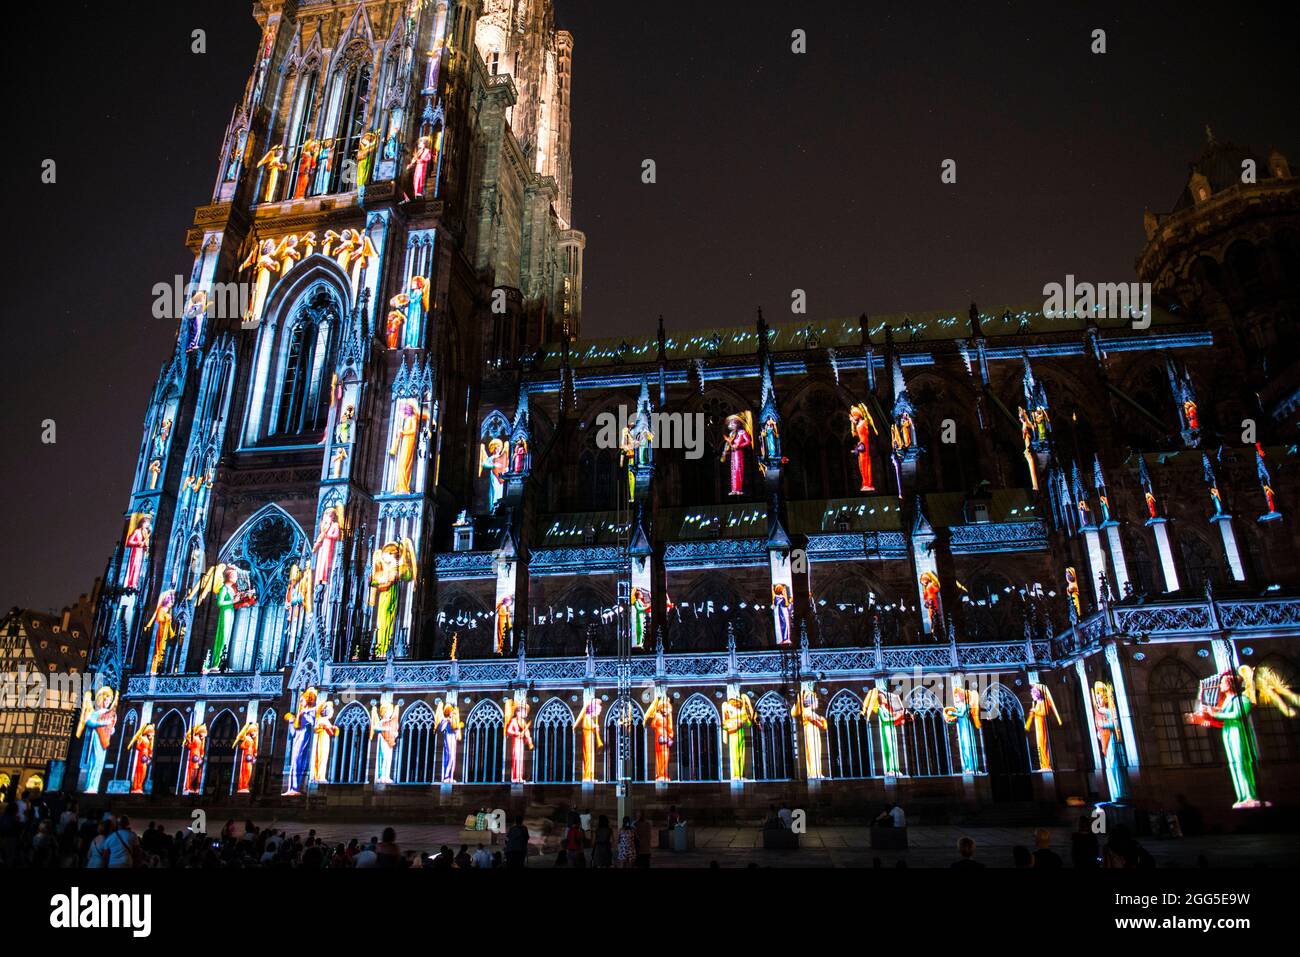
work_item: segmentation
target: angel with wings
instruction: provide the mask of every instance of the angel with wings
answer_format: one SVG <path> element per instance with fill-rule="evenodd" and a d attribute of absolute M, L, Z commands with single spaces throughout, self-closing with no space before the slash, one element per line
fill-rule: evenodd
<path fill-rule="evenodd" d="M 409 537 L 387 543 L 374 553 L 370 586 L 370 604 L 376 607 L 375 626 L 374 657 L 380 659 L 388 657 L 394 636 L 400 599 L 400 584 L 414 581 L 416 574 L 414 547 Z"/>

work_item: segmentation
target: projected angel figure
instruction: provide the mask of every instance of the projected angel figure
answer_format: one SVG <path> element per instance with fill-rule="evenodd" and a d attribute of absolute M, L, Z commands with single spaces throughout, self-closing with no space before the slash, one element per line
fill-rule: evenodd
<path fill-rule="evenodd" d="M 311 759 L 311 775 L 310 780 L 314 783 L 327 783 L 330 766 L 330 760 L 332 748 L 332 739 L 339 734 L 339 728 L 333 723 L 334 709 L 331 700 L 323 699 L 316 709 L 313 731 L 315 739 Z"/>
<path fill-rule="evenodd" d="M 161 672 L 168 644 L 176 633 L 173 614 L 176 597 L 175 591 L 170 589 L 161 593 L 153 614 L 144 626 L 146 630 L 151 627 L 155 627 L 155 632 L 150 662 L 150 674 L 157 674 Z"/>
<path fill-rule="evenodd" d="M 910 719 L 910 714 L 903 708 L 900 696 L 873 687 L 863 702 L 861 714 L 868 721 L 878 713 L 880 718 L 880 724 L 883 770 L 886 777 L 898 776 L 900 772 L 900 753 L 897 729 Z"/>
<path fill-rule="evenodd" d="M 1079 584 L 1076 570 L 1072 567 L 1067 567 L 1065 571 L 1065 591 L 1070 603 L 1071 616 L 1073 621 L 1077 621 L 1081 616 L 1081 604 Z"/>
<path fill-rule="evenodd" d="M 726 429 L 721 460 L 724 464 L 729 461 L 730 489 L 728 494 L 732 496 L 743 495 L 745 473 L 744 450 L 752 445 L 752 434 L 751 413 L 745 412 L 729 416 L 725 421 Z"/>
<path fill-rule="evenodd" d="M 235 751 L 237 764 L 236 781 L 236 793 L 243 794 L 250 793 L 251 780 L 258 755 L 259 733 L 257 724 L 250 720 L 245 723 L 236 736 L 233 746 Z"/>
<path fill-rule="evenodd" d="M 1236 672 L 1227 669 L 1217 676 L 1217 682 L 1209 679 L 1202 682 L 1202 693 L 1197 702 L 1196 711 L 1186 716 L 1189 722 L 1199 726 L 1219 729 L 1237 800 L 1233 809 L 1256 808 L 1271 805 L 1259 799 L 1255 773 L 1257 755 L 1248 717 L 1256 704 L 1272 705 L 1288 717 L 1295 717 L 1295 705 L 1300 705 L 1300 697 L 1268 667 L 1254 669 L 1242 665 Z"/>
<path fill-rule="evenodd" d="M 525 745 L 530 751 L 534 746 L 528 721 L 529 707 L 527 700 L 522 700 L 516 703 L 511 698 L 506 705 L 507 710 L 505 733 L 510 741 L 511 757 L 511 783 L 524 783 L 526 779 L 524 770 L 525 754 Z"/>
<path fill-rule="evenodd" d="M 860 492 L 874 491 L 870 446 L 871 434 L 879 432 L 865 403 L 859 403 L 851 407 L 849 411 L 851 430 L 855 443 L 853 450 L 857 457 L 861 482 Z"/>
<path fill-rule="evenodd" d="M 940 634 L 942 627 L 942 613 L 940 580 L 935 572 L 927 570 L 921 574 L 920 579 L 923 605 L 931 633 Z"/>
<path fill-rule="evenodd" d="M 202 603 L 210 593 L 214 595 L 218 611 L 216 631 L 212 647 L 203 667 L 204 673 L 222 668 L 229 639 L 232 633 L 236 609 L 257 603 L 255 590 L 242 591 L 239 586 L 241 570 L 235 565 L 218 564 L 205 573 L 197 588 L 199 595 L 196 605 Z"/>
<path fill-rule="evenodd" d="M 1111 801 L 1119 801 L 1127 797 L 1127 782 L 1126 775 L 1127 759 L 1112 687 L 1098 680 L 1093 687 L 1094 724 Z"/>
<path fill-rule="evenodd" d="M 489 481 L 488 494 L 489 511 L 495 511 L 504 495 L 504 477 L 509 470 L 508 452 L 506 442 L 500 438 L 493 438 L 480 447 L 480 471 L 487 473 Z"/>
<path fill-rule="evenodd" d="M 783 583 L 778 582 L 772 586 L 772 609 L 777 644 L 783 645 L 789 644 L 791 640 L 791 600 L 788 587 Z"/>
<path fill-rule="evenodd" d="M 408 168 L 412 175 L 412 186 L 411 199 L 418 199 L 423 195 L 430 166 L 434 156 L 433 139 L 426 135 L 419 138 Z"/>
<path fill-rule="evenodd" d="M 504 655 L 509 646 L 511 633 L 513 625 L 513 617 L 512 613 L 513 601 L 511 596 L 505 595 L 497 603 L 495 613 L 495 638 L 494 649 L 496 654 Z"/>
<path fill-rule="evenodd" d="M 666 694 L 658 694 L 648 708 L 645 721 L 652 733 L 655 751 L 655 781 L 660 782 L 667 782 L 669 778 L 668 768 L 670 751 L 674 738 L 674 727 L 672 706 Z"/>
<path fill-rule="evenodd" d="M 1017 412 L 1021 427 L 1023 446 L 1023 455 L 1028 467 L 1033 491 L 1039 491 L 1037 466 L 1032 447 L 1034 439 L 1034 423 L 1024 408 L 1020 407 Z"/>
<path fill-rule="evenodd" d="M 377 708 L 372 705 L 370 715 L 371 739 L 377 738 L 375 784 L 393 784 L 393 780 L 395 748 L 400 727 L 400 707 L 387 701 L 381 701 Z"/>
<path fill-rule="evenodd" d="M 127 749 L 132 755 L 132 766 L 130 794 L 143 794 L 153 759 L 156 730 L 154 723 L 144 723 L 127 745 Z"/>
<path fill-rule="evenodd" d="M 405 494 L 412 492 L 415 467 L 421 429 L 429 420 L 429 414 L 413 398 L 400 401 L 398 413 L 399 417 L 398 425 L 388 452 L 389 456 L 395 459 L 394 472 L 394 492 Z"/>
<path fill-rule="evenodd" d="M 435 731 L 442 736 L 443 743 L 441 775 L 441 783 L 446 784 L 454 783 L 457 759 L 458 745 L 462 738 L 463 726 L 458 707 L 454 704 L 448 702 L 439 706 L 435 701 L 435 712 L 438 716 Z"/>
<path fill-rule="evenodd" d="M 1050 691 L 1045 684 L 1033 683 L 1030 690 L 1031 704 L 1025 723 L 1025 731 L 1033 729 L 1039 761 L 1039 768 L 1043 771 L 1052 771 L 1052 756 L 1048 731 L 1048 715 L 1055 717 L 1059 727 L 1063 722 L 1056 707 Z"/>
<path fill-rule="evenodd" d="M 187 352 L 197 350 L 202 336 L 204 322 L 209 308 L 207 291 L 197 290 L 193 294 L 183 313 L 183 328 L 185 332 L 184 339 Z"/>
<path fill-rule="evenodd" d="M 296 712 L 284 714 L 285 720 L 290 722 L 289 754 L 290 758 L 285 790 L 282 796 L 295 796 L 300 794 L 302 788 L 310 778 L 312 766 L 312 755 L 315 738 L 314 734 L 318 693 L 315 688 L 307 688 L 300 694 Z"/>
<path fill-rule="evenodd" d="M 303 146 L 294 194 L 294 199 L 302 199 L 307 196 L 314 177 L 321 149 L 320 141 L 310 138 Z"/>
<path fill-rule="evenodd" d="M 328 581 L 332 569 L 336 547 L 342 535 L 342 527 L 339 521 L 339 513 L 337 508 L 331 506 L 322 513 L 320 530 L 313 545 L 314 561 L 314 583 L 318 586 Z"/>
<path fill-rule="evenodd" d="M 822 734 L 827 728 L 828 724 L 824 716 L 819 713 L 819 699 L 810 683 L 806 683 L 791 711 L 792 716 L 800 721 L 802 727 L 807 780 L 817 780 L 823 778 L 822 745 Z"/>
<path fill-rule="evenodd" d="M 757 719 L 750 699 L 747 695 L 741 694 L 724 701 L 722 708 L 722 731 L 728 750 L 731 781 L 740 781 L 744 779 L 747 749 L 748 730 Z"/>
<path fill-rule="evenodd" d="M 979 752 L 976 731 L 981 727 L 978 693 L 973 689 L 967 689 L 955 684 L 952 693 L 953 705 L 943 708 L 943 717 L 945 722 L 956 726 L 958 739 L 960 760 L 963 774 L 976 774 L 979 769 Z"/>
<path fill-rule="evenodd" d="M 373 555 L 369 603 L 376 607 L 374 653 L 375 658 L 387 658 L 394 636 L 401 591 L 398 585 L 416 580 L 414 545 L 408 537 L 397 541 L 388 542 Z"/>
<path fill-rule="evenodd" d="M 284 145 L 275 145 L 258 162 L 257 167 L 266 169 L 265 189 L 263 201 L 268 203 L 276 200 L 279 188 L 281 174 L 288 169 L 288 164 L 284 160 Z"/>
<path fill-rule="evenodd" d="M 127 556 L 126 569 L 123 586 L 134 589 L 140 586 L 143 567 L 152 539 L 152 517 L 147 514 L 135 514 L 132 518 L 125 541 Z"/>
<path fill-rule="evenodd" d="M 602 710 L 602 702 L 594 696 L 583 708 L 573 724 L 575 730 L 581 729 L 583 748 L 583 782 L 592 782 L 596 780 L 595 766 L 598 749 L 604 746 L 600 730 L 600 717 Z"/>
<path fill-rule="evenodd" d="M 274 240 L 268 239 L 254 244 L 247 258 L 240 264 L 240 270 L 252 268 L 254 272 L 254 285 L 252 298 L 249 308 L 244 317 L 245 324 L 249 326 L 257 326 L 260 322 L 272 279 L 272 274 L 281 270 L 281 263 L 277 253 L 277 246 Z"/>
<path fill-rule="evenodd" d="M 88 690 L 84 693 L 81 714 L 76 735 L 79 740 L 87 728 L 94 732 L 90 739 L 85 759 L 85 793 L 97 793 L 105 764 L 107 750 L 116 726 L 118 695 L 113 689 L 103 685 L 93 696 Z"/>
<path fill-rule="evenodd" d="M 200 723 L 187 731 L 182 746 L 187 755 L 183 787 L 183 793 L 187 795 L 199 794 L 202 792 L 204 765 L 208 740 L 208 730 L 206 724 Z"/>

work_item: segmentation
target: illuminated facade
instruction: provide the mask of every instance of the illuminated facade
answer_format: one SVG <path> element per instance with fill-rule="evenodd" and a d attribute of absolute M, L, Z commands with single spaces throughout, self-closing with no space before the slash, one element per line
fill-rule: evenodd
<path fill-rule="evenodd" d="M 549 1 L 266 2 L 256 7 L 265 39 L 227 135 L 213 198 L 189 234 L 197 290 L 148 409 L 133 490 L 100 616 L 100 674 L 121 696 L 100 790 L 128 792 L 137 731 L 154 726 L 146 793 L 278 797 L 361 793 L 372 806 L 494 803 L 541 785 L 609 799 L 620 776 L 652 793 L 690 786 L 699 804 L 773 786 L 807 788 L 800 801 L 875 804 L 887 799 L 993 801 L 1159 794 L 1172 779 L 1231 804 L 1232 782 L 1214 738 L 1188 721 L 1203 674 L 1257 662 L 1294 688 L 1300 631 L 1293 437 L 1300 379 L 1281 358 L 1261 366 L 1240 318 L 1295 292 L 1299 189 L 1286 168 L 1262 166 L 1260 186 L 1214 184 L 1221 231 L 1250 220 L 1249 271 L 1233 245 L 1185 256 L 1178 242 L 1207 242 L 1185 219 L 1207 214 L 1199 201 L 1156 221 L 1140 266 L 1161 297 L 1149 320 L 993 309 L 731 328 L 617 341 L 580 339 L 583 236 L 572 228 L 569 101 L 574 41 L 554 28 Z M 1297 734 L 1279 708 L 1249 714 L 1261 752 L 1250 768 L 1266 796 L 1295 781 Z M 1246 442 L 1239 426 L 1252 393 L 1275 396 Z M 1187 275 L 1220 256 L 1217 293 Z"/>

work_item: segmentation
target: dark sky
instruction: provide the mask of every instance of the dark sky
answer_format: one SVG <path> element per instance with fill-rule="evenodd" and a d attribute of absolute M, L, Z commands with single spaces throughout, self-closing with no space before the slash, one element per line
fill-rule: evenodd
<path fill-rule="evenodd" d="M 642 335 L 662 312 L 670 329 L 749 323 L 760 303 L 771 321 L 787 319 L 792 288 L 807 290 L 810 318 L 921 310 L 1037 300 L 1043 285 L 1068 273 L 1100 281 L 1128 279 L 1142 240 L 1141 211 L 1171 208 L 1210 121 L 1219 137 L 1265 150 L 1275 144 L 1300 164 L 1294 105 L 1299 76 L 1292 33 L 1277 27 L 1273 6 L 1178 3 L 778 3 L 765 0 L 665 5 L 601 0 L 558 0 L 558 23 L 575 34 L 573 101 L 575 224 L 587 233 L 584 335 Z M 174 339 L 174 325 L 150 318 L 153 286 L 192 266 L 183 239 L 194 209 L 210 197 L 221 137 L 251 67 L 258 35 L 245 0 L 97 0 L 8 13 L 11 72 L 3 179 L 9 274 L 2 309 L 6 374 L 0 378 L 0 530 L 0 607 L 58 608 L 90 588 L 120 534 L 147 396 Z M 1108 54 L 1088 52 L 1093 28 L 1107 30 Z M 940 163 L 957 160 L 958 184 L 940 184 Z M 41 161 L 57 160 L 57 184 L 40 183 Z M 195 28 L 207 30 L 208 53 L 189 52 Z M 807 31 L 808 53 L 792 55 L 790 33 Z M 656 185 L 639 181 L 646 157 L 657 163 Z M 57 442 L 40 441 L 44 419 L 56 421 Z"/>

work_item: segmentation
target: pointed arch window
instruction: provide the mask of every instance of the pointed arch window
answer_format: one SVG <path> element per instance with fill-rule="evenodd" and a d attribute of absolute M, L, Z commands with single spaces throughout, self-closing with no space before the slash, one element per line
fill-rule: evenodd
<path fill-rule="evenodd" d="M 335 363 L 339 337 L 340 311 L 334 298 L 323 288 L 316 291 L 292 319 L 285 336 L 270 437 L 275 438 L 321 432 L 324 428 L 328 410 L 329 394 L 327 378 Z"/>

